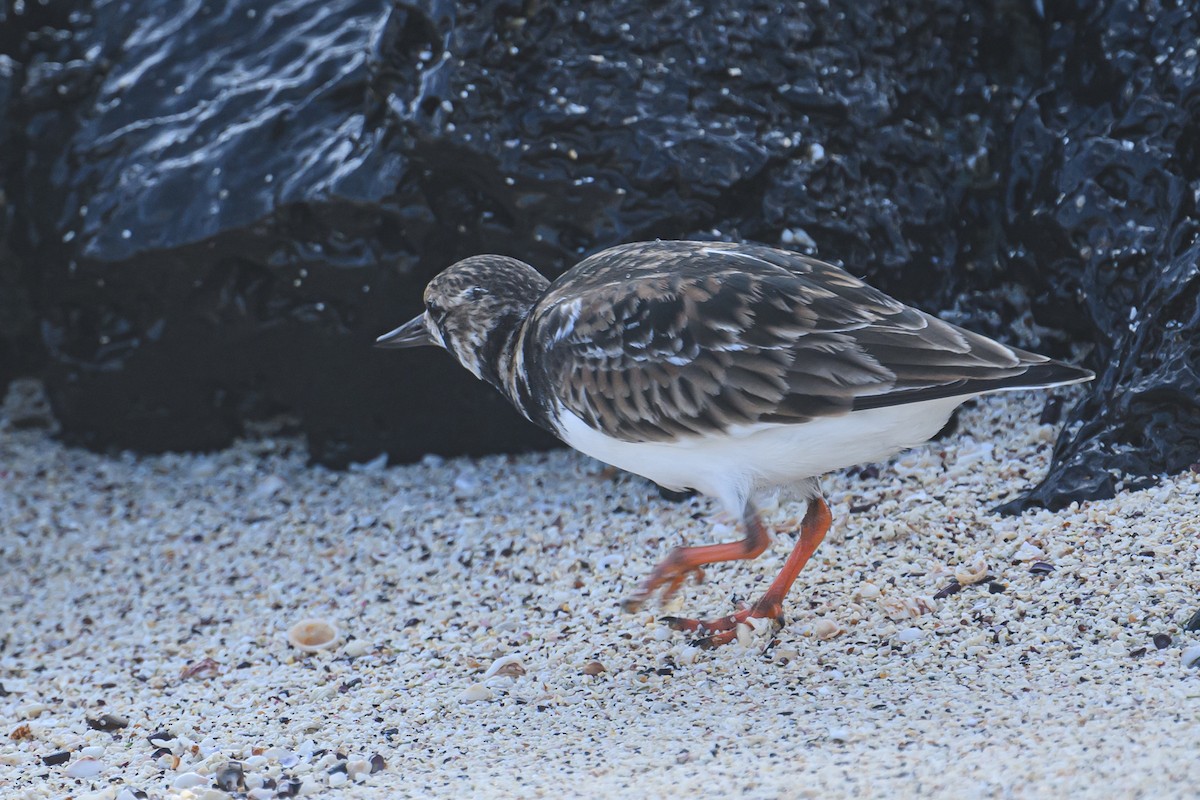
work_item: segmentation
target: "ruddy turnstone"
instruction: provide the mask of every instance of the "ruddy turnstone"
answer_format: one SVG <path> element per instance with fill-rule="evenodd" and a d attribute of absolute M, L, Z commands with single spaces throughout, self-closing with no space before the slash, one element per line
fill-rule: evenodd
<path fill-rule="evenodd" d="M 475 376 L 495 386 L 523 415 L 583 453 L 676 490 L 693 489 L 713 497 L 745 524 L 744 540 L 672 550 L 624 605 L 636 610 L 660 587 L 668 600 L 690 575 L 701 578 L 704 564 L 757 557 L 768 547 L 769 535 L 754 502 L 761 492 L 781 488 L 795 489 L 808 504 L 796 544 L 779 575 L 756 604 L 710 621 L 667 617 L 672 628 L 699 633 L 701 645 L 717 646 L 733 640 L 738 624 L 753 618 L 781 619 L 783 598 L 831 526 L 831 515 L 815 479 L 826 472 L 887 457 L 936 435 L 959 403 L 989 392 L 1062 386 L 1092 379 L 1091 372 L 977 335 L 901 303 L 837 267 L 802 255 L 758 245 L 659 240 L 618 246 L 590 256 L 552 282 L 521 261 L 498 255 L 475 256 L 455 263 L 427 284 L 423 314 L 377 339 L 378 347 L 442 346 Z"/>

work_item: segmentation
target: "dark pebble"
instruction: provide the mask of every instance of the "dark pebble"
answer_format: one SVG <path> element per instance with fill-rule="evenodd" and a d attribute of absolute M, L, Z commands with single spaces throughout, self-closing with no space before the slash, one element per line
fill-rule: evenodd
<path fill-rule="evenodd" d="M 86 723 L 91 729 L 102 731 L 111 731 L 118 730 L 129 725 L 129 720 L 113 714 L 105 714 L 96 719 L 87 718 Z"/>
<path fill-rule="evenodd" d="M 165 755 L 171 755 L 172 751 L 168 748 L 164 747 L 158 747 L 151 755 L 151 759 L 156 761 L 160 758 Z"/>
<path fill-rule="evenodd" d="M 371 774 L 373 774 L 384 770 L 387 766 L 383 757 L 378 754 L 373 754 L 370 759 L 371 769 Z"/>
<path fill-rule="evenodd" d="M 1200 610 L 1197 610 L 1184 626 L 1184 630 L 1190 632 L 1200 631 Z"/>
<path fill-rule="evenodd" d="M 4 688 L 3 683 L 0 683 L 0 698 L 9 697 L 12 693 L 8 691 Z"/>
<path fill-rule="evenodd" d="M 217 771 L 215 775 L 215 780 L 218 787 L 227 792 L 243 791 L 247 788 L 244 783 L 244 772 L 243 765 L 238 762 L 231 762 Z"/>
<path fill-rule="evenodd" d="M 1030 566 L 1029 571 L 1033 574 L 1047 574 L 1054 571 L 1056 569 L 1053 565 L 1043 561 L 1037 561 Z"/>
<path fill-rule="evenodd" d="M 1005 592 L 1006 588 L 1006 585 L 996 582 L 990 582 L 988 585 L 988 590 L 990 594 L 997 594 Z"/>
<path fill-rule="evenodd" d="M 1039 424 L 1044 425 L 1051 424 L 1056 424 L 1060 421 L 1063 404 L 1062 399 L 1056 396 L 1051 396 L 1047 400 L 1041 412 L 1039 419 Z"/>
<path fill-rule="evenodd" d="M 1172 637 L 1169 635 L 1164 633 L 1160 633 L 1153 636 L 1153 643 L 1158 650 L 1163 650 L 1172 644 Z"/>
<path fill-rule="evenodd" d="M 1137 658 L 1143 656 L 1147 651 L 1147 647 L 1141 647 L 1134 650 L 1129 653 L 1130 657 Z"/>
<path fill-rule="evenodd" d="M 68 762 L 70 758 L 70 753 L 67 751 L 62 751 L 42 757 L 43 763 L 48 766 L 57 766 Z"/>
<path fill-rule="evenodd" d="M 937 600 L 943 599 L 957 593 L 963 589 L 962 585 L 956 580 L 952 580 L 950 584 L 940 590 L 934 595 L 934 599 Z"/>
<path fill-rule="evenodd" d="M 294 797 L 298 795 L 301 787 L 301 781 L 292 779 L 288 779 L 280 782 L 277 787 L 276 797 Z"/>

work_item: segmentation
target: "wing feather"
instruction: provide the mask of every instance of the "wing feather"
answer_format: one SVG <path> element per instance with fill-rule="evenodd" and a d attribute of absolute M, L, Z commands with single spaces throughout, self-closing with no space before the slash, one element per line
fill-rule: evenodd
<path fill-rule="evenodd" d="M 971 394 L 1019 382 L 1030 366 L 1049 362 L 1046 358 L 1010 348 L 902 304 L 837 267 L 798 254 L 752 245 L 670 242 L 620 246 L 588 258 L 554 282 L 528 318 L 525 364 L 538 365 L 532 379 L 591 427 L 626 441 L 662 441 L 760 422 L 798 423 L 864 408 L 956 394 Z"/>

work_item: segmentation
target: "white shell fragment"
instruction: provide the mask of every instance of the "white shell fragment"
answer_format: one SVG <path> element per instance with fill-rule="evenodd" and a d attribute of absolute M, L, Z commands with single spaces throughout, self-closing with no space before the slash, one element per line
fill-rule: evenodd
<path fill-rule="evenodd" d="M 324 619 L 308 618 L 295 623 L 288 631 L 287 637 L 290 644 L 300 650 L 306 652 L 315 652 L 331 648 L 338 640 L 338 630 L 332 623 Z"/>
<path fill-rule="evenodd" d="M 494 676 L 501 675 L 514 678 L 526 674 L 526 670 L 523 665 L 518 655 L 509 655 L 500 658 L 493 662 L 489 668 L 484 674 L 482 679 L 485 680 Z"/>
<path fill-rule="evenodd" d="M 72 778 L 83 779 L 91 778 L 100 774 L 103 769 L 103 764 L 94 758 L 88 757 L 84 757 L 71 762 L 64 771 L 67 776 Z"/>
<path fill-rule="evenodd" d="M 494 697 L 493 691 L 487 686 L 482 683 L 473 683 L 458 696 L 459 703 L 469 703 L 489 700 Z"/>
<path fill-rule="evenodd" d="M 1196 644 L 1185 649 L 1181 657 L 1182 664 L 1185 668 L 1200 667 L 1200 644 Z"/>
<path fill-rule="evenodd" d="M 1047 554 L 1038 547 L 1027 541 L 1023 541 L 1013 554 L 1012 559 L 1023 562 L 1043 560 L 1047 558 Z"/>
<path fill-rule="evenodd" d="M 191 789 L 209 784 L 210 779 L 195 772 L 185 772 L 177 775 L 171 786 L 176 789 Z"/>

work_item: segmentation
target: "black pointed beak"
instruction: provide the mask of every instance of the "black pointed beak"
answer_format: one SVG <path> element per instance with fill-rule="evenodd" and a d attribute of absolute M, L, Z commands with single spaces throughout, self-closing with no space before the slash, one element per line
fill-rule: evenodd
<path fill-rule="evenodd" d="M 430 335 L 425 323 L 425 318 L 423 314 L 399 327 L 378 337 L 374 346 L 382 348 L 406 348 L 430 345 L 436 345 L 435 341 Z"/>

